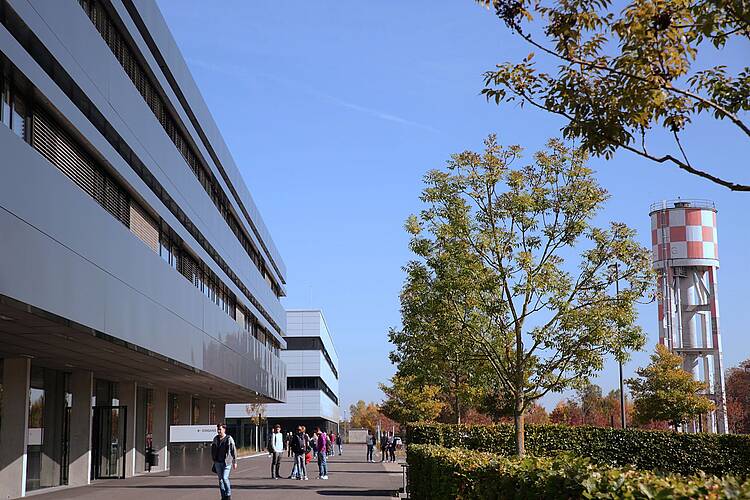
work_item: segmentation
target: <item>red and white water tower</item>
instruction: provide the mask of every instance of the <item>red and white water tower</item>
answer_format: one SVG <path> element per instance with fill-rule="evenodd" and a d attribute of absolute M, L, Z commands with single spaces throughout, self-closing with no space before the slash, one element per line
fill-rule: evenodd
<path fill-rule="evenodd" d="M 721 338 L 719 324 L 717 273 L 719 266 L 716 217 L 717 211 L 713 202 L 704 200 L 685 200 L 679 199 L 656 203 L 650 206 L 653 258 L 653 266 L 658 274 L 658 292 L 659 342 L 683 358 L 683 368 L 693 374 L 694 379 L 704 382 L 707 388 L 707 396 L 715 402 L 716 410 L 704 418 L 688 424 L 687 430 L 695 432 L 702 431 L 724 434 L 728 432 Z"/>

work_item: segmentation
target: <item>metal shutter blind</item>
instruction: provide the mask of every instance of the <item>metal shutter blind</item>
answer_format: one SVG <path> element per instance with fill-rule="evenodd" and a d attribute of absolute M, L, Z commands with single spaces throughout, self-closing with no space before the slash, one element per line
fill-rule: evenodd
<path fill-rule="evenodd" d="M 159 253 L 159 231 L 155 222 L 143 209 L 140 205 L 135 202 L 131 202 L 130 207 L 130 230 L 156 253 Z"/>
<path fill-rule="evenodd" d="M 48 117 L 36 109 L 33 114 L 32 125 L 32 146 L 36 149 L 51 163 L 61 171 L 119 221 L 129 227 L 130 220 L 129 197 L 125 191 L 110 177 L 100 170 L 76 144 Z"/>
<path fill-rule="evenodd" d="M 103 178 L 92 163 L 69 141 L 63 135 L 59 128 L 55 125 L 45 116 L 35 110 L 33 118 L 32 146 L 36 149 L 49 161 L 66 175 L 77 185 L 92 197 L 101 203 L 97 196 L 103 183 Z"/>

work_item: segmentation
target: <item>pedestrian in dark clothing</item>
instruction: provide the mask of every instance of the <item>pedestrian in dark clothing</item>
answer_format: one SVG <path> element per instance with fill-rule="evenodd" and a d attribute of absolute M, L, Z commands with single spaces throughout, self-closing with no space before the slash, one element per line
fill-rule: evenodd
<path fill-rule="evenodd" d="M 306 463 L 305 456 L 308 452 L 310 448 L 310 444 L 309 438 L 304 432 L 304 427 L 299 426 L 296 433 L 291 440 L 291 448 L 294 455 L 295 463 L 293 473 L 296 471 L 295 479 L 306 480 L 308 479 L 306 471 Z M 291 479 L 294 475 L 289 475 Z"/>
<path fill-rule="evenodd" d="M 388 443 L 388 438 L 387 433 L 383 433 L 381 436 L 380 440 L 381 456 L 381 462 L 384 462 L 386 460 Z"/>
<path fill-rule="evenodd" d="M 395 437 L 391 434 L 389 437 L 388 443 L 389 461 L 391 462 L 395 462 L 396 460 L 395 455 L 396 445 L 396 441 Z"/>
<path fill-rule="evenodd" d="M 340 434 L 341 433 L 337 434 L 336 433 L 335 441 L 336 439 L 336 444 L 338 448 L 338 455 L 341 456 L 342 454 L 342 445 L 343 441 Z"/>
<path fill-rule="evenodd" d="M 374 462 L 373 456 L 373 452 L 376 445 L 376 436 L 369 432 L 366 439 L 367 451 L 367 461 L 371 463 Z"/>
<path fill-rule="evenodd" d="M 237 469 L 236 454 L 236 447 L 233 438 L 226 433 L 226 425 L 222 423 L 217 425 L 217 435 L 213 440 L 211 447 L 211 453 L 213 461 L 212 471 L 217 474 L 219 481 L 219 487 L 222 500 L 231 500 L 231 485 L 229 479 L 231 468 Z"/>

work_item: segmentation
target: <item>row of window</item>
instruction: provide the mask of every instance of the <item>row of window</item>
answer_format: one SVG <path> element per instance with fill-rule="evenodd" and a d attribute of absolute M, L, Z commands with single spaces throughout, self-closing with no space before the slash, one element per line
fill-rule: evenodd
<path fill-rule="evenodd" d="M 265 331 L 250 312 L 238 306 L 234 295 L 218 277 L 201 260 L 194 257 L 186 250 L 164 221 L 156 222 L 139 203 L 132 199 L 119 183 L 79 147 L 77 143 L 48 116 L 38 108 L 27 114 L 27 102 L 23 99 L 23 95 L 0 71 L 0 98 L 3 104 L 0 108 L 0 122 L 12 129 L 15 123 L 21 123 L 13 130 L 63 173 L 121 223 L 127 227 L 172 267 L 190 281 L 208 298 L 235 320 L 242 316 L 241 325 L 254 336 L 278 355 L 279 346 L 274 337 Z"/>
<path fill-rule="evenodd" d="M 133 171 L 160 200 L 197 242 L 204 249 L 277 332 L 281 333 L 281 329 L 264 307 L 249 291 L 233 270 L 200 231 L 192 222 L 132 149 L 107 120 L 86 94 L 76 83 L 38 38 L 22 20 L 5 15 L 0 10 L 0 21 L 16 39 L 89 121 L 102 135 Z M 152 248 L 157 249 L 158 235 L 153 240 Z M 138 228 L 130 228 L 139 235 Z"/>
<path fill-rule="evenodd" d="M 328 397 L 337 405 L 339 404 L 338 398 L 335 394 L 320 377 L 287 377 L 287 390 L 318 390 L 324 393 Z"/>
<path fill-rule="evenodd" d="M 338 372 L 325 346 L 320 337 L 287 337 L 285 338 L 287 345 L 286 350 L 320 351 L 337 379 L 339 378 Z"/>
<path fill-rule="evenodd" d="M 281 296 L 281 290 L 271 278 L 256 247 L 244 233 L 240 224 L 231 210 L 229 201 L 210 170 L 204 166 L 168 109 L 166 104 L 159 94 L 156 86 L 138 61 L 134 52 L 116 26 L 103 4 L 98 0 L 78 0 L 81 6 L 88 16 L 153 113 L 192 171 L 236 237 L 277 297 Z"/>

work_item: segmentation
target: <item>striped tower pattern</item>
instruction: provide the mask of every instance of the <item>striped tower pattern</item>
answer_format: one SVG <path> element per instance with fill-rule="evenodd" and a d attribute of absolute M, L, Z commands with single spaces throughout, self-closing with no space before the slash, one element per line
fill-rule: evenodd
<path fill-rule="evenodd" d="M 652 205 L 650 210 L 653 265 L 657 271 L 659 335 L 659 343 L 683 357 L 683 368 L 693 374 L 694 378 L 706 383 L 708 396 L 716 403 L 716 411 L 712 414 L 688 424 L 687 431 L 705 430 L 710 432 L 727 433 L 725 394 L 718 307 L 717 271 L 719 266 L 716 214 L 714 203 L 702 200 L 671 200 Z"/>

